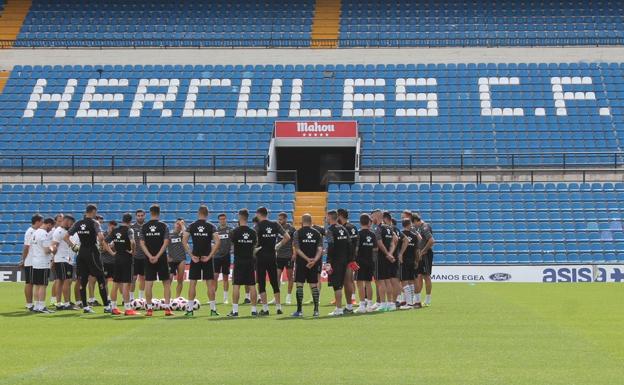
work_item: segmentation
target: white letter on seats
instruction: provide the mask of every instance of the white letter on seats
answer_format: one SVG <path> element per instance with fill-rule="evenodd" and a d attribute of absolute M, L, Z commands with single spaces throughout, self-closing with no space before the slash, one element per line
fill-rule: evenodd
<path fill-rule="evenodd" d="M 504 86 L 519 85 L 519 78 L 515 77 L 481 77 L 478 81 L 481 109 L 481 116 L 524 116 L 524 112 L 523 109 L 518 107 L 514 108 L 496 108 L 492 107 L 491 96 L 491 86 L 503 85 Z"/>
<path fill-rule="evenodd" d="M 47 80 L 42 78 L 37 80 L 23 114 L 23 118 L 33 118 L 36 111 L 40 102 L 52 102 L 59 103 L 55 115 L 58 118 L 62 118 L 66 116 L 66 111 L 69 107 L 69 103 L 73 96 L 77 83 L 77 79 L 68 79 L 63 94 L 57 93 L 54 94 L 44 93 L 44 89 L 47 85 Z"/>
<path fill-rule="evenodd" d="M 249 96 L 251 93 L 252 79 L 243 79 L 241 84 L 237 109 L 236 113 L 236 117 L 277 117 L 278 115 L 281 93 L 282 79 L 273 79 L 271 89 L 271 93 L 268 105 L 268 108 L 253 109 L 248 108 L 249 100 Z"/>
<path fill-rule="evenodd" d="M 555 101 L 556 115 L 559 116 L 567 116 L 566 100 L 596 100 L 595 92 L 580 92 L 582 91 L 574 92 L 568 91 L 564 92 L 563 86 L 568 85 L 589 85 L 593 83 L 591 77 L 565 77 L 552 77 L 551 81 L 554 103 Z M 610 115 L 610 110 L 607 108 L 600 108 L 599 111 L 600 115 Z"/>
<path fill-rule="evenodd" d="M 225 117 L 225 109 L 196 109 L 196 102 L 200 87 L 209 87 L 209 89 L 213 87 L 231 87 L 231 79 L 209 79 L 205 78 L 201 79 L 194 78 L 196 79 L 191 79 L 183 112 L 183 117 Z"/>
<path fill-rule="evenodd" d="M 157 110 L 161 110 L 161 117 L 171 117 L 172 111 L 169 109 L 163 107 L 166 102 L 175 102 L 179 85 L 179 79 L 155 79 L 140 79 L 134 98 L 130 113 L 130 117 L 140 117 L 142 109 L 143 109 L 146 102 L 152 103 L 152 109 Z M 167 93 L 148 93 L 148 89 L 156 87 L 167 87 Z"/>
<path fill-rule="evenodd" d="M 376 106 L 377 102 L 382 102 L 386 99 L 383 93 L 355 93 L 355 88 L 364 86 L 367 87 L 378 87 L 385 86 L 385 79 L 381 78 L 373 79 L 374 78 L 361 79 L 363 78 L 353 79 L 349 78 L 344 80 L 343 104 L 342 117 L 352 117 L 363 116 L 370 117 L 385 116 L 385 108 L 368 108 L 363 109 L 359 108 L 355 108 L 354 103 L 361 102 L 372 102 Z"/>
<path fill-rule="evenodd" d="M 119 109 L 91 109 L 91 102 L 119 103 L 123 102 L 124 98 L 123 94 L 119 93 L 112 94 L 110 93 L 103 94 L 95 92 L 97 87 L 128 87 L 128 79 L 89 79 L 82 98 L 79 109 L 76 114 L 76 118 L 93 117 L 119 117 Z"/>

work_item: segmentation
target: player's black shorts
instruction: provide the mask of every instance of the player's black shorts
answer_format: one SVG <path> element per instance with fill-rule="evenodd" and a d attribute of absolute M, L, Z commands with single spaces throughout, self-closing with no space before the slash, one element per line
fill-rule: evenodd
<path fill-rule="evenodd" d="M 396 276 L 395 269 L 394 271 L 393 264 L 383 255 L 379 255 L 377 259 L 377 265 L 375 271 L 375 280 L 384 280 L 392 278 Z"/>
<path fill-rule="evenodd" d="M 72 265 L 68 263 L 64 262 L 55 262 L 54 267 L 56 279 L 63 280 L 67 280 L 67 279 L 71 280 L 73 277 L 73 271 L 74 269 Z"/>
<path fill-rule="evenodd" d="M 145 259 L 141 259 L 133 258 L 133 273 L 136 275 L 144 275 L 145 273 L 145 265 L 146 261 Z"/>
<path fill-rule="evenodd" d="M 251 286 L 256 284 L 255 274 L 254 261 L 250 259 L 251 260 L 239 260 L 234 262 L 233 277 L 233 285 L 242 285 Z"/>
<path fill-rule="evenodd" d="M 155 281 L 157 280 L 161 281 L 165 281 L 169 280 L 170 276 L 169 271 L 169 267 L 165 254 L 159 258 L 159 259 L 154 265 L 147 260 L 145 260 L 145 273 L 144 273 L 146 281 Z"/>
<path fill-rule="evenodd" d="M 87 277 L 90 275 L 94 277 L 98 277 L 104 275 L 103 265 L 101 260 L 99 251 L 94 247 L 91 248 L 82 246 L 77 257 L 77 264 L 78 276 L 83 277 Z"/>
<path fill-rule="evenodd" d="M 278 270 L 291 269 L 293 268 L 293 264 L 292 259 L 288 258 L 277 258 L 276 260 Z"/>
<path fill-rule="evenodd" d="M 114 277 L 115 269 L 115 263 L 103 263 L 104 273 L 106 279 L 109 279 Z"/>
<path fill-rule="evenodd" d="M 179 275 L 178 274 L 178 268 L 181 262 L 182 263 L 185 261 L 180 261 L 178 262 L 168 262 L 169 269 L 170 275 L 175 276 Z"/>
<path fill-rule="evenodd" d="M 395 262 L 389 264 L 389 272 L 391 275 L 390 279 L 391 278 L 396 278 L 396 279 L 400 278 L 400 263 L 399 265 L 398 257 L 394 257 L 396 258 Z"/>
<path fill-rule="evenodd" d="M 24 266 L 23 271 L 24 280 L 26 284 L 32 284 L 32 278 L 33 280 L 32 273 L 33 275 L 33 270 L 32 266 Z"/>
<path fill-rule="evenodd" d="M 52 268 L 47 270 L 49 270 L 49 281 L 53 281 L 57 279 L 56 277 L 57 277 L 56 273 L 56 269 Z"/>
<path fill-rule="evenodd" d="M 331 265 L 332 269 L 332 273 L 328 277 L 328 285 L 334 288 L 334 290 L 339 290 L 343 288 L 344 284 L 345 277 L 347 269 L 347 264 L 346 260 L 342 261 L 334 261 Z"/>
<path fill-rule="evenodd" d="M 50 272 L 48 271 L 51 269 L 41 269 L 33 268 L 32 275 L 32 284 L 35 285 L 42 285 L 47 286 L 49 281 L 49 276 Z"/>
<path fill-rule="evenodd" d="M 230 274 L 230 257 L 229 255 L 227 256 L 220 257 L 218 258 L 214 258 L 213 267 L 214 265 L 214 270 L 215 274 L 219 274 L 220 273 L 224 275 L 225 276 Z"/>
<path fill-rule="evenodd" d="M 368 282 L 372 281 L 372 280 L 374 273 L 374 264 L 371 262 L 357 261 L 358 264 L 360 268 L 355 273 L 355 281 L 368 281 Z"/>
<path fill-rule="evenodd" d="M 315 265 L 311 268 L 307 268 L 307 262 L 300 258 L 297 258 L 295 265 L 295 282 L 300 283 L 306 283 L 313 284 L 318 283 L 319 270 L 321 265 L 320 261 Z"/>
<path fill-rule="evenodd" d="M 189 274 L 189 280 L 214 280 L 214 271 L 213 260 L 211 260 L 207 262 L 201 262 L 196 263 L 192 262 L 190 263 Z"/>
<path fill-rule="evenodd" d="M 433 251 L 429 249 L 429 252 L 422 258 L 417 267 L 416 272 L 419 275 L 431 275 L 432 270 L 433 258 Z"/>
<path fill-rule="evenodd" d="M 134 262 L 132 258 L 125 257 L 115 258 L 114 268 L 113 281 L 116 283 L 132 283 L 133 272 L 134 266 Z"/>
<path fill-rule="evenodd" d="M 404 281 L 414 280 L 416 276 L 416 268 L 414 259 L 406 259 L 408 258 L 404 259 L 404 263 L 400 264 L 400 275 L 399 280 Z"/>

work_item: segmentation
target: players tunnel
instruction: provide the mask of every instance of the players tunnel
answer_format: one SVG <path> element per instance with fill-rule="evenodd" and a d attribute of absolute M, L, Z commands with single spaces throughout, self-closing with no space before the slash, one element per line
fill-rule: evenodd
<path fill-rule="evenodd" d="M 297 187 L 299 191 L 326 191 L 328 183 L 351 182 L 355 179 L 353 173 L 327 173 L 331 170 L 355 170 L 357 166 L 357 152 L 358 146 L 357 123 L 353 121 L 288 121 L 288 122 L 275 122 L 274 141 L 274 166 L 277 171 L 284 170 L 297 170 Z M 287 178 L 290 176 L 278 174 L 278 178 Z"/>

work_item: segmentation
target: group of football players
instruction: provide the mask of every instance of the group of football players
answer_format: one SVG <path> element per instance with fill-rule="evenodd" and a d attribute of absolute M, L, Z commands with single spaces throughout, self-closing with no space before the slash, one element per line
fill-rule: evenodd
<path fill-rule="evenodd" d="M 95 205 L 88 205 L 82 219 L 60 214 L 53 218 L 44 218 L 38 214 L 34 215 L 25 234 L 21 263 L 26 283 L 24 292 L 27 310 L 38 313 L 52 313 L 59 310 L 81 310 L 85 313 L 95 313 L 93 307 L 99 305 L 93 294 L 96 282 L 106 312 L 116 315 L 138 316 L 132 302 L 138 285 L 138 298 L 145 300 L 147 317 L 153 316 L 153 286 L 155 281 L 162 281 L 164 296 L 161 306 L 166 317 L 174 314 L 171 307 L 173 277 L 177 282 L 175 297 L 182 295 L 185 278 L 189 280 L 185 316 L 192 317 L 196 309 L 197 281 L 206 281 L 211 316 L 218 316 L 215 297 L 220 277 L 223 284 L 224 304 L 229 302 L 230 274 L 232 287 L 232 309 L 227 316 L 238 317 L 242 285 L 245 292 L 244 303 L 251 304 L 251 316 L 268 316 L 270 303 L 275 305 L 277 314 L 283 314 L 280 292 L 281 278 L 285 275 L 288 281 L 286 304 L 291 304 L 291 292 L 295 288 L 297 308 L 292 317 L 303 317 L 304 284 L 308 284 L 311 291 L 314 317 L 319 316 L 321 279 L 325 271 L 329 287 L 333 287 L 335 308 L 329 316 L 379 311 L 407 310 L 430 305 L 434 238 L 430 225 L 422 220 L 419 214 L 404 210 L 398 223 L 388 211 L 376 210 L 359 216 L 359 226 L 350 222 L 348 210 L 342 209 L 327 211 L 324 228 L 314 224 L 310 214 L 303 214 L 299 230 L 289 224 L 287 213 L 279 213 L 277 221 L 268 220 L 268 209 L 259 206 L 251 223 L 248 209 L 239 209 L 236 227 L 228 226 L 226 214 L 219 214 L 217 226 L 208 221 L 208 208 L 202 205 L 198 208 L 196 220 L 188 225 L 181 217 L 176 220 L 173 230 L 160 220 L 160 206 L 150 206 L 148 219 L 144 210 L 136 210 L 134 219 L 130 213 L 123 214 L 120 222 L 112 221 L 105 224 Z M 53 280 L 50 308 L 46 306 L 46 293 L 49 280 Z M 269 303 L 266 290 L 268 277 L 274 297 Z M 118 293 L 122 296 L 123 312 L 117 307 Z M 424 285 L 426 298 L 421 303 L 421 292 Z M 191 261 L 186 276 L 187 255 Z M 358 293 L 359 305 L 354 309 Z M 71 301 L 72 291 L 77 302 Z"/>

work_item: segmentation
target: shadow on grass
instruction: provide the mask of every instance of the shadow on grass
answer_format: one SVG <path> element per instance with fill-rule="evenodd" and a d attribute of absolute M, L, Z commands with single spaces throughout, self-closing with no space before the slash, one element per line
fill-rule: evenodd
<path fill-rule="evenodd" d="M 27 310 L 22 310 L 18 311 L 0 313 L 0 317 L 15 318 L 30 316 L 34 316 L 39 314 L 38 313 L 34 313 Z"/>
<path fill-rule="evenodd" d="M 380 312 L 374 312 L 370 313 L 361 313 L 348 314 L 340 316 L 334 316 L 324 315 L 317 317 L 309 316 L 305 316 L 305 312 L 303 317 L 293 317 L 289 316 L 277 318 L 278 321 L 312 321 L 333 320 L 347 318 L 353 318 L 370 317 L 385 314 Z"/>

